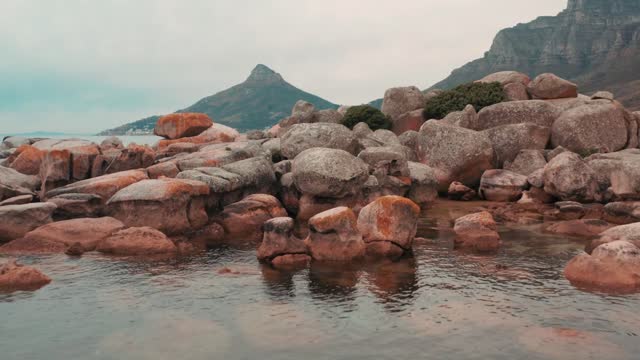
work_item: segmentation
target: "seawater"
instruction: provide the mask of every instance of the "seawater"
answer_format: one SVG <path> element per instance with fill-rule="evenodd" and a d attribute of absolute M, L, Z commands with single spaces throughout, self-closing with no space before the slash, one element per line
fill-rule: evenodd
<path fill-rule="evenodd" d="M 308 269 L 292 272 L 276 271 L 256 261 L 255 244 L 247 246 L 219 246 L 196 256 L 166 260 L 113 258 L 92 253 L 76 259 L 64 255 L 21 257 L 20 261 L 37 266 L 54 280 L 40 291 L 0 294 L 0 358 L 4 360 L 23 359 L 69 360 L 74 359 L 367 359 L 637 359 L 640 352 L 640 294 L 619 295 L 596 293 L 573 287 L 561 274 L 566 263 L 584 248 L 584 241 L 544 233 L 541 226 L 501 227 L 503 246 L 498 254 L 481 256 L 454 251 L 451 224 L 457 210 L 445 207 L 426 210 L 421 222 L 413 256 L 395 263 L 383 262 L 357 266 L 313 265 Z M 232 273 L 218 271 L 224 268 L 233 269 Z"/>

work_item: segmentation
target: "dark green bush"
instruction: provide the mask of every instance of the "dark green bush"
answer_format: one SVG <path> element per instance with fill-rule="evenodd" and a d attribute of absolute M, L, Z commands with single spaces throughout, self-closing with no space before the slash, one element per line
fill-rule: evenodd
<path fill-rule="evenodd" d="M 351 129 L 358 123 L 363 122 L 367 124 L 372 130 L 385 129 L 390 129 L 392 124 L 390 119 L 379 110 L 369 105 L 362 105 L 358 106 L 353 106 L 348 109 L 342 121 L 342 124 Z"/>
<path fill-rule="evenodd" d="M 447 90 L 436 96 L 426 101 L 424 113 L 425 119 L 441 119 L 450 113 L 456 111 L 461 111 L 469 104 L 473 105 L 477 112 L 483 108 L 506 100 L 504 90 L 501 84 L 497 82 L 491 83 L 469 83 L 461 85 L 451 90 Z"/>

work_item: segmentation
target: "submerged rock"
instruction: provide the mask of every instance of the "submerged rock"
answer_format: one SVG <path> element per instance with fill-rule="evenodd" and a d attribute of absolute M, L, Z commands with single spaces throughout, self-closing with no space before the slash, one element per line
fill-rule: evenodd
<path fill-rule="evenodd" d="M 305 241 L 308 248 L 313 259 L 321 261 L 349 261 L 364 257 L 366 246 L 357 228 L 357 220 L 353 211 L 346 207 L 338 207 L 318 214 L 309 219 L 309 235 Z"/>
<path fill-rule="evenodd" d="M 161 232 L 153 228 L 147 227 L 133 227 L 114 233 L 98 244 L 96 251 L 108 254 L 126 256 L 142 256 L 166 254 L 172 254 L 177 252 L 177 246 Z"/>
<path fill-rule="evenodd" d="M 594 287 L 601 290 L 610 291 L 634 291 L 640 289 L 640 248 L 624 240 L 620 240 L 598 246 L 591 254 L 583 253 L 577 256 L 569 262 L 564 271 L 565 277 L 573 284 L 581 286 Z"/>
<path fill-rule="evenodd" d="M 465 249 L 480 252 L 492 252 L 497 250 L 501 244 L 501 240 L 497 230 L 497 225 L 492 215 L 487 211 L 477 213 L 464 216 L 455 220 L 454 231 L 456 236 L 454 244 L 456 248 Z"/>
<path fill-rule="evenodd" d="M 0 248 L 0 253 L 10 254 L 62 253 L 76 243 L 84 252 L 94 251 L 99 243 L 115 232 L 124 229 L 124 224 L 116 219 L 108 217 L 101 218 L 90 218 L 76 219 L 57 222 L 44 225 L 28 233 L 22 238 L 13 241 L 1 247 Z"/>
<path fill-rule="evenodd" d="M 34 291 L 50 283 L 51 279 L 40 271 L 32 267 L 19 264 L 14 260 L 10 260 L 10 261 L 0 266 L 0 290 L 9 291 Z"/>
<path fill-rule="evenodd" d="M 582 219 L 580 220 L 572 220 L 556 223 L 546 228 L 546 231 L 556 234 L 563 235 L 581 237 L 593 237 L 602 233 L 613 226 L 605 221 L 597 219 Z"/>

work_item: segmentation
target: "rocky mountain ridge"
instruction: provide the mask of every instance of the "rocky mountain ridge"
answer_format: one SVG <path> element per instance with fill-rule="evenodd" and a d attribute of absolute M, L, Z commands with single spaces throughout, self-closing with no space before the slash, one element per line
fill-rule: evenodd
<path fill-rule="evenodd" d="M 515 70 L 534 76 L 541 73 L 554 73 L 579 84 L 583 92 L 588 94 L 600 90 L 612 91 L 621 102 L 631 109 L 640 109 L 640 27 L 640 3 L 636 0 L 569 0 L 567 8 L 556 16 L 546 16 L 540 17 L 531 22 L 500 31 L 496 36 L 490 49 L 484 57 L 473 61 L 453 71 L 449 77 L 431 87 L 447 89 L 462 83 L 473 81 L 498 71 Z"/>

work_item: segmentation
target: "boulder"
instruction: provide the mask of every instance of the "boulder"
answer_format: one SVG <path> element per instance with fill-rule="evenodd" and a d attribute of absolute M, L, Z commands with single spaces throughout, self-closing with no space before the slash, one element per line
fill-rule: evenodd
<path fill-rule="evenodd" d="M 199 113 L 174 113 L 161 117 L 157 122 L 154 129 L 154 134 L 165 138 L 166 139 L 177 139 L 187 137 L 191 137 L 199 135 L 214 124 L 207 114 Z"/>
<path fill-rule="evenodd" d="M 307 253 L 307 249 L 304 241 L 293 234 L 295 226 L 294 220 L 287 217 L 278 217 L 265 222 L 263 227 L 264 235 L 261 243 L 257 251 L 257 256 L 259 260 L 272 264 L 275 268 L 284 265 L 290 265 L 299 264 L 304 265 L 308 264 L 311 258 Z"/>
<path fill-rule="evenodd" d="M 250 158 L 260 156 L 265 158 L 269 156 L 264 149 L 255 143 L 237 142 L 233 143 L 214 144 L 203 147 L 200 151 L 184 155 L 180 155 L 166 160 L 167 161 L 175 162 L 178 168 L 182 171 L 190 170 L 202 167 L 219 167 Z"/>
<path fill-rule="evenodd" d="M 523 175 L 528 176 L 539 170 L 544 169 L 547 163 L 546 159 L 542 150 L 537 150 L 525 149 L 519 151 L 516 157 L 513 161 L 509 163 L 505 163 L 504 169 Z"/>
<path fill-rule="evenodd" d="M 214 123 L 213 125 L 198 135 L 189 137 L 185 137 L 177 139 L 167 140 L 160 140 L 157 145 L 157 150 L 161 150 L 172 144 L 179 143 L 207 144 L 214 143 L 227 143 L 237 141 L 235 140 L 241 136 L 238 131 L 222 124 Z"/>
<path fill-rule="evenodd" d="M 488 170 L 482 175 L 479 191 L 479 195 L 488 201 L 505 202 L 513 202 L 518 200 L 522 195 L 523 191 L 527 190 L 528 186 L 527 177 L 507 170 Z"/>
<path fill-rule="evenodd" d="M 409 176 L 411 183 L 410 190 L 406 196 L 414 202 L 421 206 L 425 206 L 435 200 L 438 196 L 438 190 L 439 184 L 434 169 L 421 163 L 413 162 L 408 162 Z"/>
<path fill-rule="evenodd" d="M 51 279 L 40 271 L 32 267 L 19 264 L 14 260 L 7 261 L 7 263 L 0 265 L 0 289 L 4 291 L 34 291 L 43 287 L 51 282 Z"/>
<path fill-rule="evenodd" d="M 390 130 L 383 129 L 379 129 L 372 132 L 374 133 L 368 137 L 374 140 L 380 142 L 381 145 L 401 145 L 398 136 Z"/>
<path fill-rule="evenodd" d="M 66 193 L 48 199 L 47 201 L 56 205 L 57 207 L 53 213 L 53 217 L 55 220 L 79 218 L 92 217 L 99 217 L 103 210 L 103 201 L 101 197 L 93 194 L 73 193 Z"/>
<path fill-rule="evenodd" d="M 527 179 L 530 185 L 535 188 L 540 188 L 541 190 L 544 186 L 544 172 L 546 165 L 544 167 L 534 171 L 530 174 L 529 174 Z"/>
<path fill-rule="evenodd" d="M 410 150 L 408 160 L 411 161 L 417 161 L 417 156 L 415 152 L 417 146 L 419 134 L 417 131 L 407 131 L 398 137 L 400 144 Z"/>
<path fill-rule="evenodd" d="M 591 202 L 600 200 L 601 196 L 598 190 L 598 184 L 595 171 L 578 155 L 570 152 L 565 152 L 555 157 L 545 166 L 543 178 L 544 178 L 544 191 L 560 199 L 583 202 Z"/>
<path fill-rule="evenodd" d="M 520 101 L 529 100 L 530 98 L 528 91 L 526 86 L 520 83 L 511 83 L 504 86 L 504 91 L 507 101 Z"/>
<path fill-rule="evenodd" d="M 314 105 L 310 103 L 303 100 L 298 100 L 292 109 L 291 116 L 299 119 L 299 123 L 309 123 L 313 121 L 313 118 L 316 111 Z"/>
<path fill-rule="evenodd" d="M 594 250 L 591 255 L 584 253 L 579 254 L 569 262 L 564 271 L 565 277 L 574 285 L 590 287 L 606 291 L 636 291 L 640 286 L 640 248 L 624 240 L 620 240 L 600 245 Z"/>
<path fill-rule="evenodd" d="M 199 181 L 180 179 L 171 179 L 165 178 L 154 180 L 144 180 L 135 183 L 117 192 L 107 203 L 107 213 L 130 227 L 149 226 L 171 235 L 180 234 L 200 228 L 208 222 L 208 218 L 205 208 L 205 197 L 211 192 L 206 184 Z"/>
<path fill-rule="evenodd" d="M 527 89 L 531 96 L 536 99 L 549 99 L 570 98 L 574 98 L 578 96 L 577 85 L 550 73 L 545 73 L 539 75 L 528 84 Z"/>
<path fill-rule="evenodd" d="M 368 148 L 360 152 L 358 158 L 362 159 L 369 167 L 369 173 L 373 174 L 376 173 L 395 176 L 409 176 L 409 171 L 407 159 L 405 152 L 397 146 L 388 146 L 386 147 L 376 147 Z"/>
<path fill-rule="evenodd" d="M 599 91 L 595 93 L 591 96 L 592 101 L 593 100 L 608 100 L 612 101 L 615 100 L 614 95 L 613 93 L 606 91 Z"/>
<path fill-rule="evenodd" d="M 449 187 L 447 193 L 449 199 L 457 201 L 469 201 L 473 200 L 476 196 L 476 191 L 470 188 L 459 182 L 452 182 Z"/>
<path fill-rule="evenodd" d="M 611 103 L 598 103 L 580 106 L 564 112 L 554 123 L 552 129 L 551 143 L 553 147 L 561 146 L 569 150 L 585 156 L 597 152 L 614 152 L 624 148 L 628 140 L 628 131 L 624 111 Z"/>
<path fill-rule="evenodd" d="M 622 240 L 626 241 L 640 248 L 640 222 L 636 223 L 616 226 L 606 230 L 600 234 L 600 238 L 594 240 L 584 249 L 588 254 L 592 253 L 594 249 L 603 244 Z"/>
<path fill-rule="evenodd" d="M 454 226 L 455 238 L 454 244 L 455 248 L 464 249 L 480 252 L 492 252 L 497 250 L 501 244 L 501 240 L 497 230 L 497 225 L 492 215 L 487 211 L 467 215 L 457 219 Z"/>
<path fill-rule="evenodd" d="M 52 222 L 52 214 L 56 208 L 55 204 L 44 202 L 46 203 L 34 203 L 19 205 L 12 205 L 0 207 L 0 233 L 0 242 L 4 242 L 20 238 L 30 231 L 45 224 Z"/>
<path fill-rule="evenodd" d="M 47 192 L 45 198 L 51 198 L 65 194 L 90 194 L 98 196 L 105 202 L 113 196 L 114 194 L 130 185 L 142 180 L 148 179 L 146 172 L 141 170 L 130 170 L 102 176 L 73 183 Z"/>
<path fill-rule="evenodd" d="M 478 120 L 478 114 L 475 109 L 473 105 L 468 105 L 461 111 L 451 112 L 444 118 L 439 121 L 443 124 L 447 124 L 461 127 L 471 129 L 477 126 Z"/>
<path fill-rule="evenodd" d="M 638 222 L 640 222 L 640 201 L 630 201 L 628 202 L 616 202 L 608 203 L 604 208 L 604 219 L 612 223 L 617 224 L 628 224 Z"/>
<path fill-rule="evenodd" d="M 485 170 L 493 169 L 494 151 L 491 142 L 487 134 L 467 129 L 439 124 L 437 121 L 429 121 L 423 126 L 418 139 L 418 144 L 416 152 L 420 162 L 434 168 L 439 184 L 439 191 L 446 192 L 452 181 L 458 181 L 475 188 Z"/>
<path fill-rule="evenodd" d="M 318 214 L 332 209 L 338 207 L 347 207 L 353 210 L 357 211 L 358 207 L 362 206 L 362 201 L 366 202 L 367 199 L 363 199 L 367 190 L 367 184 L 365 183 L 362 188 L 362 195 L 353 195 L 340 198 L 335 198 L 315 196 L 308 194 L 302 194 L 298 201 L 297 220 L 301 223 L 308 222 L 309 219 Z M 376 192 L 375 197 L 381 196 L 381 192 Z"/>
<path fill-rule="evenodd" d="M 613 195 L 613 199 L 617 201 L 634 200 L 640 200 L 640 150 L 636 149 L 630 149 L 614 153 L 604 154 L 596 154 L 589 157 L 586 160 L 589 166 L 596 172 L 601 188 L 607 189 Z"/>
<path fill-rule="evenodd" d="M 480 82 L 487 83 L 498 82 L 503 85 L 514 84 L 521 84 L 525 86 L 529 84 L 531 80 L 529 76 L 523 73 L 515 71 L 502 71 L 500 72 L 492 73 L 475 82 Z"/>
<path fill-rule="evenodd" d="M 333 109 L 326 109 L 318 111 L 313 114 L 313 122 L 322 123 L 328 123 L 341 124 L 343 119 L 344 115 Z"/>
<path fill-rule="evenodd" d="M 343 150 L 355 155 L 357 152 L 358 143 L 356 137 L 353 132 L 346 127 L 340 124 L 322 123 L 315 123 L 313 124 L 298 124 L 291 127 L 281 138 L 281 150 L 282 156 L 289 159 L 293 159 L 305 150 L 320 147 Z"/>
<path fill-rule="evenodd" d="M 48 253 L 63 253 L 73 245 L 79 246 L 82 252 L 94 251 L 99 243 L 114 233 L 125 228 L 123 223 L 113 218 L 107 217 L 101 218 L 83 218 L 51 223 L 41 226 L 31 231 L 21 238 L 14 240 L 0 248 L 0 253 L 7 254 L 17 254 L 22 255 Z"/>
<path fill-rule="evenodd" d="M 65 185 L 69 182 L 70 178 L 71 170 L 69 161 L 71 156 L 69 150 L 52 150 L 45 153 L 42 159 L 39 176 L 42 184 L 42 191 L 45 192 L 50 189 Z"/>
<path fill-rule="evenodd" d="M 389 89 L 385 92 L 381 110 L 385 115 L 390 116 L 394 120 L 401 115 L 411 111 L 423 108 L 426 101 L 421 91 L 416 86 L 412 86 L 408 87 L 398 87 Z"/>
<path fill-rule="evenodd" d="M 362 185 L 367 181 L 369 174 L 369 167 L 365 162 L 343 150 L 322 148 L 314 148 L 305 151 L 298 155 L 294 160 L 292 166 L 293 179 L 296 186 L 301 192 L 312 195 L 327 197 L 338 198 L 357 193 Z"/>
<path fill-rule="evenodd" d="M 149 178 L 153 179 L 157 179 L 161 177 L 174 178 L 180 173 L 180 170 L 174 162 L 167 161 L 148 167 L 147 171 Z"/>
<path fill-rule="evenodd" d="M 103 253 L 108 254 L 122 256 L 141 256 L 158 255 L 173 254 L 177 252 L 177 246 L 161 232 L 151 227 L 134 227 L 116 232 L 99 243 L 96 250 Z"/>
<path fill-rule="evenodd" d="M 2 144 L 3 145 L 8 149 L 12 149 L 17 148 L 23 145 L 29 145 L 32 143 L 30 139 L 18 136 L 8 136 L 3 139 Z"/>
<path fill-rule="evenodd" d="M 406 198 L 397 196 L 384 196 L 364 207 L 360 212 L 358 217 L 357 226 L 367 246 L 367 254 L 376 256 L 396 258 L 404 253 L 411 251 L 413 243 L 417 230 L 417 225 L 420 212 L 420 207 L 412 201 Z M 387 246 L 381 247 L 377 242 L 388 242 Z M 377 251 L 382 249 L 386 251 L 380 253 Z"/>
<path fill-rule="evenodd" d="M 13 197 L 23 195 L 33 195 L 35 190 L 40 184 L 39 178 L 35 176 L 25 175 L 11 168 L 0 166 L 0 201 Z"/>
<path fill-rule="evenodd" d="M 255 194 L 249 196 L 238 202 L 229 205 L 225 207 L 221 215 L 221 224 L 225 231 L 225 237 L 228 241 L 239 242 L 250 241 L 259 242 L 263 237 L 263 224 L 268 220 L 275 218 L 287 216 L 287 212 L 276 198 L 270 195 L 262 194 Z"/>
<path fill-rule="evenodd" d="M 114 149 L 124 149 L 124 146 L 122 142 L 119 138 L 115 136 L 111 136 L 103 140 L 100 144 L 100 148 L 102 151 Z"/>
<path fill-rule="evenodd" d="M 40 171 L 40 167 L 44 153 L 36 147 L 29 145 L 22 145 L 5 160 L 5 165 L 25 175 L 38 175 Z"/>
<path fill-rule="evenodd" d="M 471 128 L 478 130 L 485 130 L 494 127 L 504 125 L 524 123 L 530 123 L 544 127 L 551 127 L 559 115 L 561 111 L 553 105 L 547 102 L 539 100 L 530 100 L 526 101 L 513 101 L 500 103 L 483 108 L 478 114 L 477 124 Z"/>
<path fill-rule="evenodd" d="M 587 238 L 596 236 L 612 227 L 612 225 L 605 221 L 597 219 L 581 219 L 577 220 L 570 220 L 556 223 L 546 228 L 546 231 L 554 234 L 578 237 L 585 237 Z"/>
<path fill-rule="evenodd" d="M 208 207 L 212 209 L 219 206 L 224 206 L 237 201 L 250 194 L 274 192 L 274 188 L 276 181 L 274 170 L 271 162 L 263 158 L 250 158 L 226 165 L 220 168 L 214 167 L 208 167 L 198 168 L 181 172 L 176 178 L 195 180 L 203 182 L 209 186 L 211 195 L 209 200 Z"/>
<path fill-rule="evenodd" d="M 313 259 L 319 261 L 350 261 L 361 258 L 365 255 L 366 246 L 357 228 L 357 220 L 353 211 L 346 207 L 338 207 L 318 214 L 309 219 L 309 234 L 305 241 L 308 248 Z"/>
<path fill-rule="evenodd" d="M 523 123 L 519 124 L 514 124 L 498 126 L 484 131 L 490 139 L 496 155 L 496 166 L 501 169 L 505 162 L 512 162 L 521 150 L 529 149 L 540 150 L 544 150 L 549 140 L 551 133 L 549 128 L 530 123 Z"/>
<path fill-rule="evenodd" d="M 19 205 L 31 203 L 33 200 L 33 195 L 28 194 L 26 195 L 21 195 L 6 199 L 6 200 L 0 202 L 0 207 L 4 206 L 13 205 Z"/>
<path fill-rule="evenodd" d="M 150 167 L 155 162 L 155 153 L 151 148 L 134 144 L 130 144 L 125 149 L 114 149 L 105 151 L 100 155 L 96 156 L 91 169 L 91 177 L 98 177 L 103 175 Z"/>
<path fill-rule="evenodd" d="M 361 122 L 356 124 L 353 128 L 353 134 L 359 139 L 365 138 L 373 134 L 373 132 L 370 128 L 367 123 L 363 122 Z"/>
<path fill-rule="evenodd" d="M 573 201 L 559 201 L 554 204 L 556 211 L 557 209 L 556 217 L 562 220 L 574 220 L 582 218 L 586 215 L 587 209 L 581 203 Z"/>
<path fill-rule="evenodd" d="M 423 114 L 424 109 L 418 109 L 400 115 L 392 121 L 392 130 L 395 134 L 399 136 L 404 133 L 408 131 L 418 131 L 425 121 Z"/>

